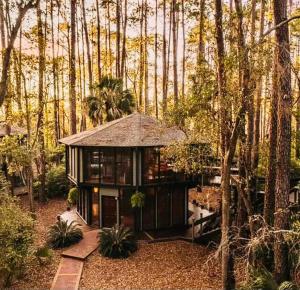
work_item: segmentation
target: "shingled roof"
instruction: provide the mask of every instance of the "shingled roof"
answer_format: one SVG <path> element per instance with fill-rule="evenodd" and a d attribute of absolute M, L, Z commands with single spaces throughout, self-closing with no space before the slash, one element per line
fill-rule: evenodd
<path fill-rule="evenodd" d="M 185 133 L 177 127 L 168 127 L 163 124 L 154 118 L 140 113 L 134 113 L 127 116 L 104 124 L 92 129 L 60 139 L 59 142 L 67 145 L 80 146 L 120 147 L 130 147 L 165 146 L 177 141 L 185 140 L 186 136 Z"/>
<path fill-rule="evenodd" d="M 3 137 L 7 135 L 27 135 L 27 134 L 26 130 L 22 128 L 15 125 L 13 125 L 7 126 L 9 125 L 5 122 L 0 122 L 0 137 Z"/>

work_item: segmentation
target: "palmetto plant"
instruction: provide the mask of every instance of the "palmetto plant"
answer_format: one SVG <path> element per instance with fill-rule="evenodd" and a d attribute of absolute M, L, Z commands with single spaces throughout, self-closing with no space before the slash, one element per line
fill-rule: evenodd
<path fill-rule="evenodd" d="M 115 258 L 125 258 L 129 257 L 131 253 L 135 252 L 137 249 L 137 244 L 134 236 L 132 231 L 128 228 L 124 227 L 123 225 L 119 226 L 116 225 L 110 229 L 104 229 L 100 231 L 99 236 L 99 250 L 100 254 L 106 257 Z"/>
<path fill-rule="evenodd" d="M 48 234 L 47 241 L 48 245 L 52 248 L 60 248 L 68 246 L 78 242 L 83 238 L 83 234 L 81 229 L 79 228 L 77 222 L 73 221 L 69 224 L 68 221 L 60 220 L 50 227 Z"/>
<path fill-rule="evenodd" d="M 87 99 L 87 103 L 89 111 L 89 116 L 94 124 L 101 123 L 105 116 L 107 121 L 111 121 L 119 118 L 126 114 L 132 113 L 134 108 L 134 99 L 132 95 L 129 90 L 124 90 L 122 80 L 114 78 L 108 76 L 104 76 L 100 83 L 97 87 L 99 90 L 97 96 L 91 96 Z"/>

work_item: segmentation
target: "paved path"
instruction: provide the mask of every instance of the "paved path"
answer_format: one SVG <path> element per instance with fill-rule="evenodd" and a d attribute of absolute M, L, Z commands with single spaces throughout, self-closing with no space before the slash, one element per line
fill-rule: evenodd
<path fill-rule="evenodd" d="M 77 260 L 79 259 L 67 258 L 62 258 L 60 263 L 56 274 L 52 283 L 51 290 L 69 290 L 78 289 L 81 276 L 83 267 L 83 261 Z"/>
<path fill-rule="evenodd" d="M 74 211 L 69 211 L 62 214 L 62 219 L 70 221 L 75 220 L 79 223 L 82 228 L 83 232 L 83 239 L 78 243 L 70 247 L 63 252 L 62 255 L 63 256 L 61 260 L 56 274 L 52 283 L 51 290 L 76 290 L 79 288 L 79 284 L 82 272 L 84 260 L 94 251 L 98 248 L 98 235 L 99 229 L 94 230 L 81 222 L 79 218 Z"/>
<path fill-rule="evenodd" d="M 89 255 L 97 249 L 98 245 L 98 237 L 99 230 L 94 230 L 87 232 L 83 233 L 83 238 L 79 243 L 72 246 L 66 250 L 62 253 L 62 256 L 67 257 L 76 258 L 81 260 L 85 260 Z"/>

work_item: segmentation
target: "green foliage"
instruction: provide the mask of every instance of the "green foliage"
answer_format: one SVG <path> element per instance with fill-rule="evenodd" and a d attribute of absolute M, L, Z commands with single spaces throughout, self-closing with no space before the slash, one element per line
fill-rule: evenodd
<path fill-rule="evenodd" d="M 134 252 L 137 250 L 137 244 L 134 236 L 132 231 L 128 228 L 124 227 L 123 225 L 119 226 L 116 225 L 110 229 L 106 229 L 100 230 L 99 237 L 99 250 L 100 254 L 106 257 L 113 258 L 126 258 L 130 256 Z"/>
<path fill-rule="evenodd" d="M 0 140 L 0 162 L 7 161 L 8 163 L 8 173 L 11 174 L 21 172 L 22 170 L 25 166 L 29 166 L 31 162 L 31 158 L 34 153 L 34 152 L 29 151 L 26 145 L 20 141 L 20 137 L 18 136 L 6 136 Z"/>
<path fill-rule="evenodd" d="M 94 90 L 100 93 L 95 96 L 90 96 L 87 100 L 89 111 L 89 116 L 94 123 L 95 124 L 99 123 L 104 120 L 104 116 L 106 117 L 106 121 L 111 121 L 119 118 L 124 115 L 132 113 L 134 109 L 135 105 L 133 96 L 129 90 L 124 90 L 122 80 L 114 78 L 108 76 L 104 76 L 100 83 L 97 87 L 100 90 Z"/>
<path fill-rule="evenodd" d="M 279 287 L 278 290 L 299 290 L 299 288 L 293 283 L 289 281 L 287 281 L 283 282 Z"/>
<path fill-rule="evenodd" d="M 165 159 L 171 162 L 175 170 L 184 172 L 188 174 L 196 174 L 203 173 L 204 170 L 208 170 L 209 166 L 213 165 L 212 152 L 210 145 L 205 143 L 201 143 L 196 145 L 194 142 L 188 141 L 178 142 L 170 145 L 162 149 L 161 151 Z"/>
<path fill-rule="evenodd" d="M 67 194 L 68 186 L 68 181 L 66 177 L 65 168 L 64 166 L 60 165 L 59 166 L 53 167 L 47 172 L 46 178 L 47 196 L 50 197 L 59 196 L 63 196 Z"/>
<path fill-rule="evenodd" d="M 74 221 L 70 223 L 67 222 L 69 221 L 60 220 L 55 223 L 55 224 L 51 226 L 48 232 L 47 242 L 50 247 L 55 249 L 60 248 L 66 247 L 79 242 L 83 237 L 83 235 L 82 231 Z"/>
<path fill-rule="evenodd" d="M 51 149 L 51 150 L 47 152 L 47 162 L 50 163 L 55 163 L 57 164 L 63 159 L 65 151 L 65 146 L 63 145 L 59 145 L 57 146 Z"/>
<path fill-rule="evenodd" d="M 34 222 L 29 213 L 20 208 L 16 199 L 5 193 L 5 189 L 1 186 L 0 195 L 0 278 L 0 285 L 8 286 L 14 278 L 21 274 L 24 269 L 27 260 L 30 255 L 30 251 L 33 244 L 34 226 Z"/>
<path fill-rule="evenodd" d="M 68 196 L 68 203 L 73 205 L 74 203 L 75 205 L 78 199 L 79 193 L 79 192 L 78 188 L 74 187 L 75 188 L 71 188 L 69 191 Z"/>
<path fill-rule="evenodd" d="M 141 192 L 138 192 L 138 191 L 134 193 L 131 197 L 131 206 L 134 208 L 142 208 L 144 206 L 145 200 L 145 194 Z"/>
<path fill-rule="evenodd" d="M 35 255 L 40 265 L 44 265 L 50 263 L 53 257 L 53 252 L 47 245 L 45 246 L 40 247 L 35 251 Z"/>
<path fill-rule="evenodd" d="M 250 275 L 249 280 L 245 283 L 246 284 L 238 289 L 242 290 L 277 290 L 278 286 L 271 273 L 265 269 L 263 268 L 259 268 L 257 269 L 252 269 Z"/>
<path fill-rule="evenodd" d="M 41 182 L 38 180 L 37 180 L 33 182 L 32 186 L 32 190 L 35 197 L 38 196 L 39 193 L 41 188 Z"/>

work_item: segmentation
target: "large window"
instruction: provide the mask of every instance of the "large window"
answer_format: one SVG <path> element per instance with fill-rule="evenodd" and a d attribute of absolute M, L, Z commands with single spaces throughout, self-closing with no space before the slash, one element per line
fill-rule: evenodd
<path fill-rule="evenodd" d="M 115 178 L 114 174 L 115 170 L 115 161 L 114 150 L 112 149 L 101 149 L 100 152 L 100 183 L 107 184 L 114 184 L 115 182 Z"/>
<path fill-rule="evenodd" d="M 119 184 L 126 184 L 128 185 L 132 183 L 132 163 L 131 156 L 132 154 L 130 149 L 121 149 L 116 151 L 116 183 Z"/>
<path fill-rule="evenodd" d="M 175 174 L 172 168 L 170 163 L 166 160 L 165 160 L 160 152 L 160 150 L 157 146 L 156 148 L 145 148 L 144 151 L 143 177 L 144 183 L 155 183 L 159 181 L 162 182 L 171 181 L 175 180 Z"/>
<path fill-rule="evenodd" d="M 145 183 L 154 183 L 158 181 L 159 179 L 159 148 L 145 148 L 144 150 L 143 177 Z"/>
<path fill-rule="evenodd" d="M 86 171 L 86 181 L 94 183 L 98 183 L 99 181 L 99 151 L 94 149 L 95 150 L 88 150 L 86 153 L 87 166 Z"/>
<path fill-rule="evenodd" d="M 130 149 L 122 148 L 101 148 L 97 149 L 85 149 L 84 161 L 86 165 L 85 166 L 85 182 L 92 183 L 109 184 L 113 184 L 128 185 L 132 184 L 132 153 Z"/>

